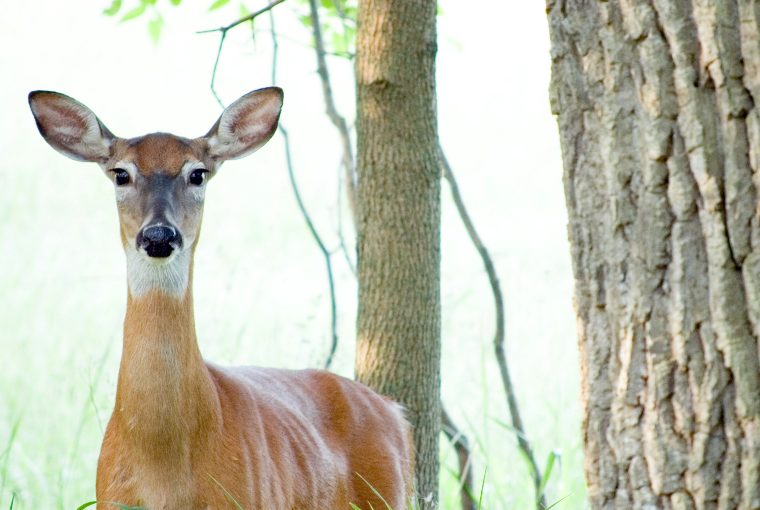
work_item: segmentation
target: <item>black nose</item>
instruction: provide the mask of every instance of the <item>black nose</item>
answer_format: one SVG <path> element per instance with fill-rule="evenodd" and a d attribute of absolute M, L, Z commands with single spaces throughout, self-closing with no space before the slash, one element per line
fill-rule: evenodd
<path fill-rule="evenodd" d="M 149 257 L 164 258 L 169 256 L 178 244 L 180 237 L 176 230 L 173 227 L 165 225 L 154 225 L 145 228 L 139 232 L 136 240 L 138 247 L 145 249 Z"/>

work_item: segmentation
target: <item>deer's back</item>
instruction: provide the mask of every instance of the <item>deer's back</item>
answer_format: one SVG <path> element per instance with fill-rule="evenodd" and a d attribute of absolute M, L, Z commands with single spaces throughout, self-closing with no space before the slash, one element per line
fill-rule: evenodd
<path fill-rule="evenodd" d="M 240 465 L 240 469 L 224 472 L 248 478 L 243 485 L 235 484 L 244 480 L 231 480 L 233 486 L 249 486 L 252 492 L 251 508 L 277 508 L 272 502 L 284 502 L 283 508 L 350 508 L 349 502 L 363 508 L 387 508 L 376 495 L 373 488 L 395 509 L 404 508 L 411 488 L 412 463 L 409 427 L 399 406 L 359 383 L 328 372 L 316 370 L 287 370 L 251 367 L 222 368 L 209 364 L 209 371 L 218 389 L 223 420 L 224 451 Z M 225 456 L 214 456 L 224 463 Z"/>

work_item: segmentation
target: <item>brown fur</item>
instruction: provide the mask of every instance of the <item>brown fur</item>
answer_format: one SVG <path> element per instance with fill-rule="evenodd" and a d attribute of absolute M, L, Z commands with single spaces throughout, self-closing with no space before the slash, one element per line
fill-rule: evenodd
<path fill-rule="evenodd" d="M 410 488 L 411 456 L 409 429 L 398 406 L 360 384 L 320 370 L 292 371 L 249 367 L 223 368 L 203 363 L 198 349 L 193 323 L 191 290 L 182 300 L 157 293 L 128 301 L 123 351 L 113 415 L 107 428 L 98 465 L 97 499 L 156 509 L 212 509 L 233 507 L 222 487 L 245 509 L 348 509 L 351 502 L 363 509 L 387 507 L 357 474 L 362 475 L 394 509 L 405 509 Z"/>
<path fill-rule="evenodd" d="M 116 139 L 112 147 L 113 154 L 110 161 L 115 162 L 126 160 L 131 160 L 137 167 L 142 174 L 148 176 L 160 172 L 174 177 L 178 175 L 183 165 L 190 157 L 202 161 L 204 156 L 204 144 L 198 139 L 192 140 L 165 133 L 154 133 L 152 134 L 126 140 Z"/>

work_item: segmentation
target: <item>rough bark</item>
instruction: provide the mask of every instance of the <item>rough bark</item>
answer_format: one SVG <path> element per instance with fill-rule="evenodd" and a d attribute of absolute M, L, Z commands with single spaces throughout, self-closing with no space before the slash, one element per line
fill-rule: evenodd
<path fill-rule="evenodd" d="M 550 0 L 547 5 L 552 43 L 551 107 L 558 118 L 562 147 L 582 370 L 583 429 L 589 494 L 593 508 L 760 509 L 760 363 L 757 356 L 760 331 L 760 217 L 757 206 L 757 187 L 760 183 L 760 121 L 754 98 L 760 98 L 760 5 L 753 1 L 679 0 Z"/>
<path fill-rule="evenodd" d="M 359 380 L 404 405 L 414 428 L 417 491 L 422 508 L 435 508 L 438 498 L 440 407 L 440 172 L 437 157 L 437 124 L 435 104 L 436 2 L 431 0 L 364 0 L 359 3 L 356 59 L 358 160 L 358 261 L 359 303 L 357 323 L 356 373 Z"/>

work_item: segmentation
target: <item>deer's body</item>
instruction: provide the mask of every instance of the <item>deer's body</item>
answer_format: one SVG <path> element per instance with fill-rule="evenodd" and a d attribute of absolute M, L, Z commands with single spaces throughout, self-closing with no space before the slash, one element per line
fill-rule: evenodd
<path fill-rule="evenodd" d="M 203 362 L 195 334 L 192 292 L 193 253 L 198 239 L 206 174 L 212 176 L 223 160 L 245 155 L 267 142 L 276 127 L 282 96 L 278 89 L 263 89 L 247 95 L 227 109 L 208 135 L 192 140 L 162 133 L 126 140 L 114 137 L 90 111 L 67 96 L 40 91 L 29 96 L 41 133 L 52 146 L 70 157 L 98 162 L 115 180 L 123 244 L 127 258 L 128 293 L 123 349 L 113 414 L 106 430 L 98 465 L 96 493 L 100 508 L 110 508 L 108 501 L 155 510 L 204 510 L 242 507 L 247 510 L 349 509 L 353 503 L 362 509 L 405 508 L 411 494 L 412 454 L 409 429 L 399 406 L 360 384 L 320 370 L 297 371 L 246 367 L 223 368 Z"/>

